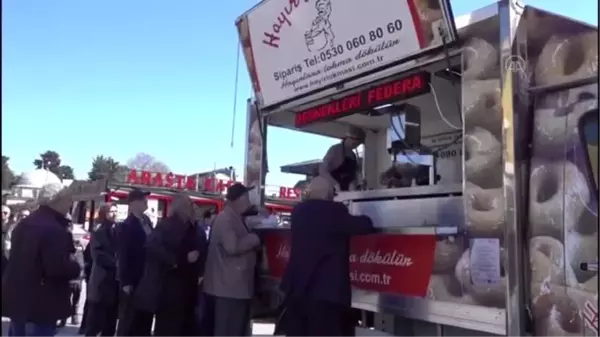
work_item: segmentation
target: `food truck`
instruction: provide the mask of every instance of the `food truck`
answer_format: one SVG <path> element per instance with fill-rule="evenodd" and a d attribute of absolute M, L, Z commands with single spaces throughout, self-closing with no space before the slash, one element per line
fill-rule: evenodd
<path fill-rule="evenodd" d="M 248 104 L 248 131 L 245 180 L 261 187 L 266 173 L 268 125 L 343 139 L 350 125 L 365 130 L 363 172 L 367 190 L 338 193 L 337 199 L 346 204 L 351 213 L 369 215 L 379 233 L 352 238 L 350 259 L 352 288 L 352 307 L 363 312 L 357 334 L 396 335 L 526 335 L 597 336 L 598 320 L 598 27 L 512 1 L 501 1 L 454 19 L 448 0 L 309 0 L 305 1 L 265 0 L 241 16 L 236 23 L 255 94 Z M 289 229 L 264 229 L 263 288 L 267 304 L 275 308 L 283 300 L 276 284 L 283 274 L 290 251 Z M 302 150 L 302 145 L 290 143 L 289 150 Z"/>

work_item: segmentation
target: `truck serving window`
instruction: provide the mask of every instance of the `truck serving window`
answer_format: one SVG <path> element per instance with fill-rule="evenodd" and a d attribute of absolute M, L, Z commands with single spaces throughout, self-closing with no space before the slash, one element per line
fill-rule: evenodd
<path fill-rule="evenodd" d="M 597 194 L 598 188 L 598 147 L 598 110 L 589 112 L 581 118 L 579 122 L 579 132 L 582 138 L 582 141 L 584 146 L 588 170 L 588 177 L 590 177 L 590 183 L 595 189 Z"/>

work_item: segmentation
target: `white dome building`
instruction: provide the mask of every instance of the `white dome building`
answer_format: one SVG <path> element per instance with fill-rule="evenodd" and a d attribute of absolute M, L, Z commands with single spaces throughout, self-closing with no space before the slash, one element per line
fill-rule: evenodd
<path fill-rule="evenodd" d="M 37 196 L 42 187 L 47 184 L 62 184 L 61 179 L 57 175 L 47 170 L 41 169 L 37 169 L 32 171 L 23 173 L 20 177 L 17 183 L 13 187 L 12 195 L 16 197 L 26 199 L 30 199 L 37 198 Z"/>
<path fill-rule="evenodd" d="M 23 187 L 36 188 L 40 188 L 45 185 L 48 184 L 62 183 L 61 179 L 53 173 L 47 170 L 41 169 L 36 169 L 36 170 L 28 172 L 23 173 L 20 177 L 16 186 Z"/>

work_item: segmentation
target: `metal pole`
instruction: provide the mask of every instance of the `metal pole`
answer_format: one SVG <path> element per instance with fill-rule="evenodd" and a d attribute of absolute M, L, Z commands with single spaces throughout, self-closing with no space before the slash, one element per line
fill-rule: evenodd
<path fill-rule="evenodd" d="M 523 336 L 526 332 L 527 319 L 526 312 L 525 269 L 524 265 L 529 260 L 525 253 L 524 235 L 527 222 L 527 204 L 528 170 L 527 163 L 521 158 L 529 158 L 526 154 L 527 146 L 523 146 L 530 129 L 527 120 L 527 102 L 517 99 L 515 94 L 522 88 L 520 74 L 512 69 L 505 66 L 506 60 L 519 59 L 527 59 L 526 51 L 520 48 L 526 33 L 524 22 L 519 25 L 523 9 L 515 0 L 504 0 L 499 3 L 500 60 L 503 125 L 503 187 L 505 199 L 505 218 L 506 224 L 504 236 L 504 248 L 506 255 L 505 265 L 506 279 L 506 336 Z"/>

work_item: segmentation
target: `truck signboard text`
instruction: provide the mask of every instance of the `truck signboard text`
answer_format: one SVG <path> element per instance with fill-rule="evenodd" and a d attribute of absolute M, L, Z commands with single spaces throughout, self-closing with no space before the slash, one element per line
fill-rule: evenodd
<path fill-rule="evenodd" d="M 398 294 L 406 296 L 424 297 L 427 295 L 428 287 L 433 267 L 436 238 L 432 235 L 409 236 L 403 235 L 376 234 L 352 237 L 349 259 L 350 265 L 350 280 L 355 287 L 367 290 Z M 280 278 L 284 275 L 286 266 L 290 256 L 291 250 L 290 232 L 279 232 L 275 233 L 266 233 L 263 239 L 265 245 L 266 267 L 271 277 Z"/>
<path fill-rule="evenodd" d="M 295 127 L 302 127 L 312 123 L 326 121 L 343 117 L 371 108 L 396 101 L 411 98 L 429 92 L 430 74 L 427 72 L 420 72 L 415 74 L 399 79 L 383 83 L 374 87 L 332 101 L 303 111 L 298 112 L 295 116 Z"/>
<path fill-rule="evenodd" d="M 420 0 L 271 0 L 262 2 L 238 21 L 238 29 L 244 50 L 249 69 L 257 90 L 263 106 L 271 106 L 336 84 L 413 56 L 435 47 L 440 47 L 441 43 L 431 38 L 432 27 L 445 26 L 451 27 L 442 10 L 444 0 L 433 1 L 435 6 Z"/>

